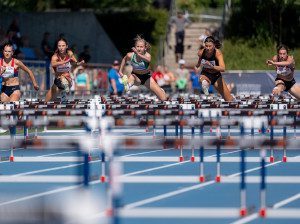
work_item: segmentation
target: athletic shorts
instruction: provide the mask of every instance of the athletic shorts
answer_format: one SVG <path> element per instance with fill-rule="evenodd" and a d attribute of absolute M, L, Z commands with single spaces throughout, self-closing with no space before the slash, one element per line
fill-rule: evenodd
<path fill-rule="evenodd" d="M 62 83 L 60 78 L 55 78 L 54 81 L 54 83 L 59 89 L 64 90 L 64 87 Z"/>
<path fill-rule="evenodd" d="M 10 86 L 2 85 L 1 90 L 1 92 L 5 93 L 9 98 L 13 93 L 14 91 L 19 90 L 20 90 L 20 89 L 19 85 L 14 86 Z"/>
<path fill-rule="evenodd" d="M 219 78 L 221 77 L 221 73 L 219 72 L 220 73 L 216 73 L 212 74 L 204 71 L 202 71 L 201 75 L 202 75 L 206 76 L 210 81 L 212 86 L 213 85 L 215 84 L 215 83 L 218 79 Z"/>
<path fill-rule="evenodd" d="M 284 91 L 289 91 L 296 82 L 294 78 L 290 81 L 287 81 L 280 78 L 276 78 L 275 81 L 276 82 L 278 80 L 280 80 L 284 82 L 285 87 L 286 87 Z M 278 84 L 277 85 L 278 87 Z"/>
<path fill-rule="evenodd" d="M 151 78 L 151 76 L 150 72 L 142 75 L 138 74 L 137 74 L 133 72 L 133 74 L 137 76 L 141 81 L 141 85 L 144 85 L 146 81 L 150 78 Z"/>

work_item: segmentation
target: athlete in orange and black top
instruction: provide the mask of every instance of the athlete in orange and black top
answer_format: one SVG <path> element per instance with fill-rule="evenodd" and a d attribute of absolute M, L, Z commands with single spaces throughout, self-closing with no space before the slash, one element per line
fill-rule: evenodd
<path fill-rule="evenodd" d="M 51 59 L 51 64 L 55 72 L 55 78 L 54 83 L 50 89 L 46 96 L 45 101 L 50 101 L 55 100 L 60 93 L 64 91 L 68 93 L 70 88 L 72 85 L 72 80 L 69 72 L 71 71 L 71 64 L 72 60 L 77 66 L 82 64 L 85 61 L 78 62 L 74 56 L 72 51 L 68 49 L 68 44 L 66 40 L 62 38 L 62 39 L 58 40 L 57 45 L 57 49 Z"/>
<path fill-rule="evenodd" d="M 221 72 L 225 72 L 225 65 L 222 52 L 218 49 L 222 46 L 219 40 L 217 40 L 212 36 L 210 36 L 205 39 L 205 48 L 199 51 L 198 54 L 199 57 L 198 62 L 195 67 L 197 69 L 201 68 L 202 70 L 199 81 L 206 96 L 208 93 L 209 85 L 213 85 L 226 101 L 233 101 L 233 97 L 230 93 L 223 78 L 222 77 Z"/>
<path fill-rule="evenodd" d="M 289 92 L 292 95 L 299 101 L 300 99 L 300 88 L 297 84 L 293 76 L 294 74 L 295 66 L 295 62 L 293 58 L 293 57 L 288 55 L 289 50 L 287 46 L 286 45 L 282 45 L 277 48 L 277 55 L 273 56 L 273 60 L 267 60 L 266 63 L 268 66 L 275 65 L 276 67 L 277 77 L 275 80 L 275 86 L 272 92 L 274 96 L 274 99 L 278 98 L 278 96 L 282 96 L 282 92 L 285 91 Z"/>

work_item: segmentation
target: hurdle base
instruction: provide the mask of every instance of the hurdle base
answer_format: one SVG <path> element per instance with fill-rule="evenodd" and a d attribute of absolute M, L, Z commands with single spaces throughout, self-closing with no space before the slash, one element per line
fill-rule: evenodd
<path fill-rule="evenodd" d="M 106 216 L 111 217 L 112 217 L 114 212 L 113 209 L 106 209 Z"/>
<path fill-rule="evenodd" d="M 261 208 L 259 212 L 260 217 L 265 217 L 266 215 L 266 208 Z"/>
<path fill-rule="evenodd" d="M 243 217 L 247 215 L 247 209 L 245 208 L 241 208 L 240 211 L 240 216 Z"/>
<path fill-rule="evenodd" d="M 272 155 L 270 158 L 270 162 L 274 162 L 274 157 Z"/>
<path fill-rule="evenodd" d="M 184 160 L 183 156 L 180 156 L 179 159 L 180 162 L 183 162 Z"/>
<path fill-rule="evenodd" d="M 287 157 L 285 157 L 287 156 L 283 157 L 282 161 L 285 162 L 287 162 Z"/>
<path fill-rule="evenodd" d="M 12 155 L 10 158 L 10 162 L 14 162 L 14 157 Z"/>
<path fill-rule="evenodd" d="M 106 182 L 106 176 L 101 176 L 100 179 L 101 182 Z"/>
<path fill-rule="evenodd" d="M 193 155 L 191 158 L 191 162 L 195 162 L 195 157 Z"/>
<path fill-rule="evenodd" d="M 216 176 L 215 181 L 218 183 L 222 182 L 221 181 L 221 176 Z"/>
<path fill-rule="evenodd" d="M 205 176 L 200 176 L 199 181 L 201 182 L 205 182 Z"/>

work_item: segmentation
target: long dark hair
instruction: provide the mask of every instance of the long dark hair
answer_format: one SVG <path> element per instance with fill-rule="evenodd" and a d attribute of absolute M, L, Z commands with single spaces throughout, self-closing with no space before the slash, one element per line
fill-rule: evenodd
<path fill-rule="evenodd" d="M 277 51 L 278 56 L 279 55 L 279 51 L 282 50 L 286 50 L 288 55 L 289 51 L 289 50 L 288 46 L 287 46 L 283 44 L 282 45 L 278 46 Z"/>
<path fill-rule="evenodd" d="M 56 43 L 56 47 L 55 54 L 58 54 L 58 42 L 60 41 L 64 41 L 65 42 L 67 46 L 69 46 L 68 43 L 68 41 L 64 38 L 60 38 Z M 67 48 L 66 51 L 67 54 L 70 49 L 68 48 Z"/>
<path fill-rule="evenodd" d="M 216 40 L 213 36 L 209 36 L 205 39 L 204 43 L 209 42 L 213 43 L 214 44 L 216 49 L 220 49 L 222 46 L 221 42 L 217 39 Z"/>

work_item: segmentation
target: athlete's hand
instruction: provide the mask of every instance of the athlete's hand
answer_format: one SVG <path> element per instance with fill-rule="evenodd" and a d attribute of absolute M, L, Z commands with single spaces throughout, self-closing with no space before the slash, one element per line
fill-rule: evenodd
<path fill-rule="evenodd" d="M 134 53 L 138 54 L 138 52 L 136 48 L 134 47 L 131 48 Z"/>
<path fill-rule="evenodd" d="M 209 67 L 213 68 L 214 66 L 208 61 L 206 61 L 206 63 Z"/>
<path fill-rule="evenodd" d="M 194 69 L 198 71 L 198 70 L 202 70 L 203 68 L 203 64 L 199 64 L 201 65 L 198 64 L 196 65 L 195 65 Z"/>
<path fill-rule="evenodd" d="M 39 90 L 39 86 L 36 84 L 35 83 L 34 88 L 35 90 Z"/>
<path fill-rule="evenodd" d="M 267 60 L 266 63 L 268 66 L 273 65 L 274 65 L 274 62 L 271 60 Z"/>
<path fill-rule="evenodd" d="M 5 71 L 6 70 L 6 66 L 1 66 L 0 71 L 0 75 L 2 75 Z"/>
<path fill-rule="evenodd" d="M 124 74 L 121 72 L 119 72 L 120 77 L 123 78 Z"/>
<path fill-rule="evenodd" d="M 86 62 L 83 60 L 79 62 L 76 62 L 77 67 L 78 66 Z"/>

